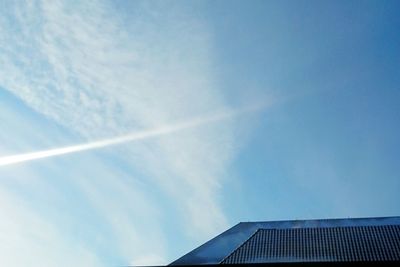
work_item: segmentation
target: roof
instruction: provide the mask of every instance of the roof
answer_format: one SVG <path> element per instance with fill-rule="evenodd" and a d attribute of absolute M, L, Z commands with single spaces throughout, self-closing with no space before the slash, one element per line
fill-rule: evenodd
<path fill-rule="evenodd" d="M 283 262 L 336 261 L 400 260 L 400 217 L 378 217 L 376 218 L 358 218 L 336 219 L 308 220 L 275 221 L 265 222 L 242 222 L 231 228 L 197 248 L 170 264 L 173 265 L 227 264 L 248 263 Z"/>

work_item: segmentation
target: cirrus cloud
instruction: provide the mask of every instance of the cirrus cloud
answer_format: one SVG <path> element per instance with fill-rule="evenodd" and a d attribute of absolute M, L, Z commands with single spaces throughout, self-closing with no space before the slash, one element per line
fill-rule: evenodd
<path fill-rule="evenodd" d="M 0 75 L 0 85 L 22 101 L 27 106 L 51 121 L 59 125 L 67 132 L 87 141 L 121 135 L 140 129 L 155 127 L 177 121 L 214 113 L 228 108 L 214 75 L 212 34 L 205 24 L 183 7 L 159 2 L 137 2 L 128 8 L 134 10 L 133 15 L 128 16 L 110 2 L 99 1 L 80 3 L 57 1 L 9 1 L 0 12 L 0 61 L 2 68 Z M 157 218 L 167 220 L 173 217 L 178 223 L 171 229 L 178 231 L 183 227 L 186 236 L 198 243 L 227 226 L 227 220 L 219 205 L 217 197 L 229 162 L 235 154 L 234 125 L 232 119 L 201 128 L 191 129 L 143 143 L 108 150 L 72 166 L 68 175 L 64 174 L 59 179 L 67 180 L 87 202 L 88 208 L 107 224 L 115 246 L 122 261 L 154 264 L 150 259 L 156 250 L 159 256 L 155 259 L 156 263 L 168 255 L 165 238 L 167 234 L 162 224 L 154 222 L 147 224 L 139 221 Z M 64 167 L 53 162 L 55 173 L 41 169 L 41 175 L 48 176 L 61 173 Z M 89 246 L 93 255 L 98 254 L 99 239 L 91 237 Z M 62 195 L 70 193 L 60 187 L 57 192 Z M 130 181 L 139 177 L 143 185 Z M 35 214 L 36 206 L 32 206 L 32 216 L 40 216 Z M 151 242 L 145 242 L 151 230 Z M 167 200 L 167 204 L 159 204 L 160 199 Z M 95 166 L 95 170 L 87 170 L 87 166 Z M 43 221 L 51 220 L 43 214 Z M 102 157 L 111 158 L 106 163 Z M 43 139 L 50 138 L 43 132 Z M 153 248 L 155 241 L 160 245 Z M 143 194 L 142 189 L 149 194 Z"/>

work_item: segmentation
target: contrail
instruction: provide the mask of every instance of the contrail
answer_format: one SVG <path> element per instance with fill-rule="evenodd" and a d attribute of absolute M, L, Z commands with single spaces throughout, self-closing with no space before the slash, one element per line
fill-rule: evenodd
<path fill-rule="evenodd" d="M 131 134 L 103 140 L 97 141 L 76 145 L 40 151 L 3 157 L 0 157 L 0 166 L 8 165 L 30 161 L 45 158 L 57 156 L 82 151 L 95 149 L 104 147 L 128 142 L 137 141 L 149 138 L 165 135 L 191 128 L 197 127 L 208 123 L 225 120 L 244 113 L 257 111 L 264 108 L 265 104 L 260 105 L 254 105 L 249 108 L 245 108 L 237 110 L 231 110 L 215 114 L 211 116 L 196 118 L 191 120 L 159 127 L 136 132 Z"/>

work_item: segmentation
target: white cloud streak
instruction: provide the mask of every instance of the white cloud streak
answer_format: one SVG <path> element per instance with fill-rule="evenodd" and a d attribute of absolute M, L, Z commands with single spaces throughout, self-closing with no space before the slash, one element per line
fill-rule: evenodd
<path fill-rule="evenodd" d="M 189 121 L 160 127 L 153 129 L 146 130 L 118 137 L 88 143 L 65 147 L 52 149 L 41 151 L 9 156 L 0 157 L 0 166 L 2 166 L 40 159 L 78 152 L 88 150 L 96 149 L 113 145 L 146 139 L 169 134 L 179 131 L 185 130 L 185 129 L 198 127 L 202 125 L 234 117 L 235 114 L 239 114 L 248 111 L 256 110 L 262 106 L 252 107 L 233 112 L 227 112 L 216 114 L 213 116 L 200 118 Z"/>

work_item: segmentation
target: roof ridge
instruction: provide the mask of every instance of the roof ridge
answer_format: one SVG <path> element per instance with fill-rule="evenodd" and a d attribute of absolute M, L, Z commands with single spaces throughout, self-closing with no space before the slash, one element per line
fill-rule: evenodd
<path fill-rule="evenodd" d="M 267 221 L 269 220 L 263 221 L 243 221 L 238 224 L 245 224 L 264 223 L 273 223 L 290 222 L 309 221 L 325 221 L 344 220 L 365 220 L 384 219 L 400 219 L 400 216 L 381 216 L 379 217 L 355 217 L 357 218 L 349 217 L 343 217 L 316 219 L 289 219 L 277 220 L 273 220 Z"/>
<path fill-rule="evenodd" d="M 232 255 L 243 246 L 247 243 L 259 232 L 261 228 L 259 228 L 252 234 L 241 244 L 229 254 L 220 261 L 220 265 L 221 264 Z"/>

